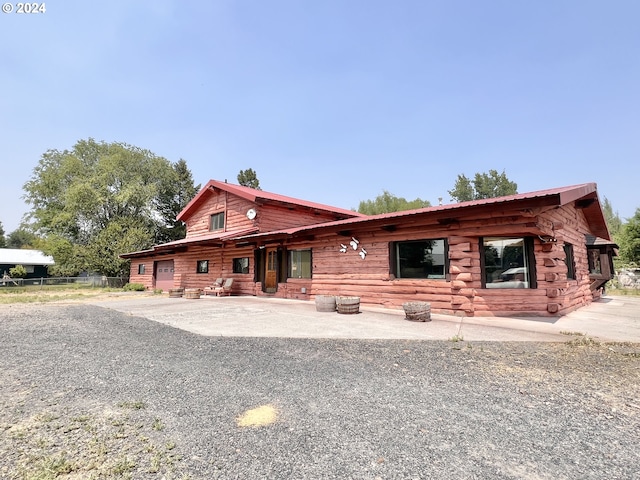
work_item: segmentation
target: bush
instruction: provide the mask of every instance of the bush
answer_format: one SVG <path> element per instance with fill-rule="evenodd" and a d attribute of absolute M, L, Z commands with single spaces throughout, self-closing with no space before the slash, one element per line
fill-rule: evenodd
<path fill-rule="evenodd" d="M 10 277 L 15 278 L 24 278 L 27 276 L 27 272 L 25 267 L 21 265 L 16 265 L 15 267 L 11 268 L 10 267 L 9 273 Z"/>
<path fill-rule="evenodd" d="M 139 283 L 128 283 L 124 285 L 123 290 L 128 291 L 145 291 L 145 287 L 143 284 Z"/>

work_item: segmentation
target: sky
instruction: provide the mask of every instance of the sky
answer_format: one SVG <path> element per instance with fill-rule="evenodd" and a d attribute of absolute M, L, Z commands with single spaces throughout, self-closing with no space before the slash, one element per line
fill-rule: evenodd
<path fill-rule="evenodd" d="M 152 0 L 91 2 L 48 0 L 43 13 L 18 14 L 17 3 L 7 3 L 15 11 L 0 14 L 0 165 L 2 177 L 0 216 L 6 235 L 17 228 L 30 207 L 23 202 L 24 187 L 45 151 L 71 149 L 78 140 L 121 142 L 149 150 L 174 162 L 184 158 L 197 184 L 213 179 L 236 183 L 239 170 L 255 169 L 263 190 L 349 209 L 386 191 L 400 197 L 450 203 L 449 191 L 461 173 L 469 177 L 495 169 L 517 183 L 519 193 L 596 181 L 601 201 L 606 197 L 623 220 L 633 216 L 640 203 L 640 1 L 545 0 L 533 1 L 491 0 L 225 0 L 197 1 Z"/>

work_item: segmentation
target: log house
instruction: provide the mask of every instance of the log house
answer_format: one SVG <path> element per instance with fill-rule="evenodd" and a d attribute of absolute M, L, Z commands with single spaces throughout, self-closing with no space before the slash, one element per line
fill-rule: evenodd
<path fill-rule="evenodd" d="M 429 301 L 433 312 L 467 316 L 559 316 L 586 305 L 601 297 L 605 283 L 613 276 L 612 259 L 616 246 L 611 241 L 594 183 L 583 184 L 503 197 L 369 216 L 346 210 L 218 181 L 211 180 L 177 217 L 188 226 L 185 239 L 155 246 L 148 250 L 120 255 L 131 260 L 130 281 L 142 283 L 149 289 L 204 288 L 218 278 L 234 278 L 233 294 L 311 300 L 317 295 L 359 295 L 363 304 L 399 309 L 405 301 Z"/>

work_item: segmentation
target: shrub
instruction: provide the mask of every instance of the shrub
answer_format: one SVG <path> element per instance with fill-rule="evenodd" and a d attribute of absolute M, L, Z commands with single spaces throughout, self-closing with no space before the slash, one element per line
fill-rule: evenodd
<path fill-rule="evenodd" d="M 10 277 L 15 278 L 22 278 L 26 277 L 27 273 L 25 266 L 19 265 L 14 266 L 16 267 L 10 268 L 9 273 Z"/>
<path fill-rule="evenodd" d="M 123 290 L 128 291 L 145 291 L 145 287 L 143 284 L 139 283 L 128 283 L 124 285 Z"/>

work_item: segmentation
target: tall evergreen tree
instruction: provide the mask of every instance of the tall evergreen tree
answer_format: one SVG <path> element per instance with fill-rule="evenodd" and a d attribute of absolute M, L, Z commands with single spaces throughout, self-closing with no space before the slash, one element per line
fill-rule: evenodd
<path fill-rule="evenodd" d="M 240 185 L 256 189 L 257 190 L 261 190 L 259 181 L 256 173 L 253 169 L 249 168 L 250 169 L 242 170 L 240 171 L 237 177 L 238 182 Z"/>
<path fill-rule="evenodd" d="M 620 233 L 622 226 L 622 221 L 619 216 L 618 212 L 614 212 L 613 208 L 609 200 L 605 196 L 602 208 L 609 231 L 612 237 L 616 237 Z"/>

